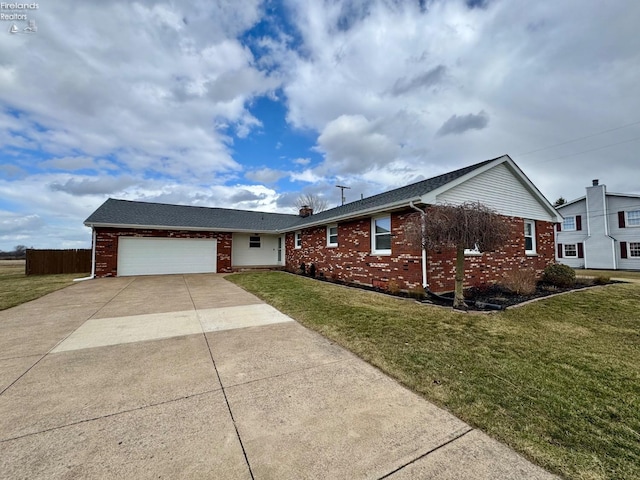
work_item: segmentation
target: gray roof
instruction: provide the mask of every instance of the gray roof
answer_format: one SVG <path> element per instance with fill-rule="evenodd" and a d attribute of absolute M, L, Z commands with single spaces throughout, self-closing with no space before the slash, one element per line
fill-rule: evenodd
<path fill-rule="evenodd" d="M 302 227 L 308 224 L 323 221 L 329 222 L 335 219 L 352 216 L 357 216 L 359 212 L 363 212 L 373 210 L 379 207 L 399 203 L 404 201 L 409 202 L 443 186 L 459 178 L 502 157 L 488 160 L 425 180 L 369 197 L 353 202 L 303 218 L 298 217 L 298 219 L 292 227 Z"/>
<path fill-rule="evenodd" d="M 285 214 L 218 208 L 188 206 L 109 199 L 84 221 L 85 225 L 109 226 L 155 227 L 237 231 L 272 232 L 293 230 L 312 224 L 329 223 L 338 219 L 357 217 L 371 211 L 414 200 L 502 157 L 497 157 L 441 175 L 353 202 L 303 218 L 295 214 Z"/>
<path fill-rule="evenodd" d="M 295 214 L 282 214 L 219 208 L 214 208 L 154 203 L 114 199 L 110 198 L 85 220 L 85 225 L 110 226 L 159 227 L 236 231 L 272 232 L 285 228 L 300 217 Z"/>

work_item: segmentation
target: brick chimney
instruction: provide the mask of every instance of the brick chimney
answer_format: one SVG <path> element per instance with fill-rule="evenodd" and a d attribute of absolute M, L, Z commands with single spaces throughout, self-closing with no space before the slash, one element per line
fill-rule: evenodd
<path fill-rule="evenodd" d="M 305 217 L 307 217 L 313 214 L 313 209 L 310 207 L 306 205 L 302 205 L 299 211 L 299 215 L 304 218 Z"/>

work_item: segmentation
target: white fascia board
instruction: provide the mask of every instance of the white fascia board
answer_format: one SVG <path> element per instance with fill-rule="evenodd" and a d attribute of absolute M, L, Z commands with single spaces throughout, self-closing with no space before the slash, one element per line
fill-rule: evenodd
<path fill-rule="evenodd" d="M 140 229 L 163 230 L 174 230 L 197 231 L 223 232 L 254 233 L 277 234 L 277 230 L 244 229 L 219 228 L 203 227 L 171 226 L 146 225 L 132 224 L 119 224 L 97 223 L 84 223 L 84 225 L 93 228 L 121 228 Z"/>
<path fill-rule="evenodd" d="M 324 225 L 334 224 L 348 220 L 371 216 L 377 214 L 394 210 L 404 207 L 409 207 L 410 202 L 417 203 L 421 203 L 421 199 L 419 197 L 411 199 L 406 199 L 397 202 L 391 203 L 376 207 L 338 216 L 330 217 L 323 220 L 285 228 L 277 231 L 281 233 L 285 233 L 302 230 L 308 228 Z"/>
<path fill-rule="evenodd" d="M 476 176 L 504 163 L 518 178 L 524 185 L 527 190 L 534 195 L 534 196 L 551 215 L 557 223 L 562 222 L 563 218 L 555 208 L 528 178 L 508 155 L 503 155 L 492 162 L 450 182 L 437 189 L 433 190 L 421 198 L 423 204 L 436 204 L 438 196 Z"/>

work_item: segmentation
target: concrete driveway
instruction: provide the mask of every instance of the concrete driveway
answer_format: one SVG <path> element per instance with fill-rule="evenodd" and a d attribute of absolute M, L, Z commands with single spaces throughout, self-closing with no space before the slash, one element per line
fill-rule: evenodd
<path fill-rule="evenodd" d="M 0 478 L 167 478 L 264 479 L 339 478 L 538 479 L 555 478 L 505 447 L 409 391 L 358 358 L 296 322 L 217 275 L 178 275 L 103 279 L 82 282 L 32 302 L 0 312 Z"/>

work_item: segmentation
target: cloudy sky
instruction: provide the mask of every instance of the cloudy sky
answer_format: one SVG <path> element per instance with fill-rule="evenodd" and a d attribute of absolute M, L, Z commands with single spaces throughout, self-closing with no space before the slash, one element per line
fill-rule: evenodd
<path fill-rule="evenodd" d="M 7 251 L 19 244 L 41 248 L 89 248 L 90 232 L 81 222 L 108 197 L 125 199 L 294 213 L 292 207 L 300 192 L 324 196 L 331 207 L 341 200 L 336 184 L 348 185 L 347 200 L 353 200 L 508 153 L 550 201 L 580 197 L 596 177 L 611 191 L 640 194 L 640 38 L 638 31 L 640 3 L 636 1 L 426 0 L 281 0 L 138 1 L 40 0 L 37 10 L 1 12 L 22 15 L 13 20 L 0 20 L 0 249 Z M 24 32 L 31 20 L 38 31 Z"/>

